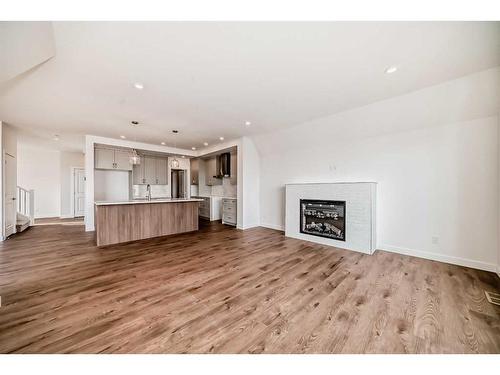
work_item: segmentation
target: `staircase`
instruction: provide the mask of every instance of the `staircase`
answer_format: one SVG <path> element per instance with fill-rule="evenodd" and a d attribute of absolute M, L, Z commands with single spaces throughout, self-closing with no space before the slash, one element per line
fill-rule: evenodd
<path fill-rule="evenodd" d="M 34 190 L 30 190 L 17 186 L 17 209 L 16 232 L 18 233 L 22 232 L 27 229 L 34 224 Z"/>

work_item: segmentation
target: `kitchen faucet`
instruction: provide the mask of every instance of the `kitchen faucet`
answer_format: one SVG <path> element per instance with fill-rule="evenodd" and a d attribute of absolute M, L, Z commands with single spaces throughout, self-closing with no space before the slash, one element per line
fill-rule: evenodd
<path fill-rule="evenodd" d="M 147 184 L 146 190 L 147 190 L 146 198 L 149 202 L 151 199 L 151 188 L 150 184 Z"/>

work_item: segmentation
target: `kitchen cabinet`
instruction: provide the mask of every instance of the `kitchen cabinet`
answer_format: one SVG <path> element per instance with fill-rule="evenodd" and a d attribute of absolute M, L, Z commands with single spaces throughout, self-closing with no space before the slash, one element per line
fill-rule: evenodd
<path fill-rule="evenodd" d="M 234 226 L 236 226 L 237 220 L 237 200 L 234 198 L 223 198 L 222 201 L 222 223 Z"/>
<path fill-rule="evenodd" d="M 216 157 L 215 156 L 210 158 L 205 161 L 206 174 L 205 175 L 206 181 L 205 181 L 207 186 L 222 185 L 222 178 L 215 177 L 219 174 L 217 169 L 217 165 L 218 165 Z"/>
<path fill-rule="evenodd" d="M 132 170 L 132 166 L 129 161 L 129 154 L 127 151 L 111 149 L 112 148 L 95 148 L 95 168 L 98 169 L 123 170 L 128 171 Z"/>
<path fill-rule="evenodd" d="M 168 158 L 160 158 L 149 156 L 141 156 L 141 164 L 133 166 L 133 185 L 142 185 L 146 184 L 153 185 L 168 185 Z"/>
<path fill-rule="evenodd" d="M 144 168 L 144 183 L 147 184 L 156 184 L 156 160 L 155 158 L 147 156 L 143 158 Z"/>
<path fill-rule="evenodd" d="M 141 160 L 141 164 L 135 165 L 133 165 L 132 177 L 134 186 L 135 185 L 140 185 L 145 183 L 144 176 L 144 167 L 143 160 Z"/>
<path fill-rule="evenodd" d="M 156 161 L 156 184 L 161 185 L 167 185 L 168 183 L 168 177 L 167 173 L 168 169 L 168 159 L 166 158 L 157 158 Z"/>
<path fill-rule="evenodd" d="M 114 169 L 114 150 L 110 149 L 95 149 L 95 168 L 98 169 Z"/>
<path fill-rule="evenodd" d="M 115 150 L 114 155 L 115 169 L 122 170 L 132 170 L 132 165 L 130 162 L 130 155 L 128 152 L 119 150 Z"/>
<path fill-rule="evenodd" d="M 191 181 L 191 185 L 198 185 L 199 183 L 199 168 L 200 166 L 199 159 L 190 159 L 190 169 Z"/>
<path fill-rule="evenodd" d="M 192 198 L 202 199 L 203 201 L 199 203 L 199 217 L 212 221 L 221 220 L 222 216 L 222 210 L 221 212 L 222 204 L 222 197 L 213 196 L 207 197 L 193 196 Z"/>
<path fill-rule="evenodd" d="M 230 168 L 231 172 L 230 179 L 230 184 L 232 185 L 236 185 L 237 183 L 237 154 L 238 153 L 234 152 L 232 153 L 231 154 Z"/>

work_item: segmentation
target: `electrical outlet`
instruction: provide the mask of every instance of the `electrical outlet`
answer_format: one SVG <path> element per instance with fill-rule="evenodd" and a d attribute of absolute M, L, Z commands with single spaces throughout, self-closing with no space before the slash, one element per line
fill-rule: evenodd
<path fill-rule="evenodd" d="M 439 237 L 437 236 L 433 236 L 432 239 L 432 244 L 437 245 L 439 244 Z"/>

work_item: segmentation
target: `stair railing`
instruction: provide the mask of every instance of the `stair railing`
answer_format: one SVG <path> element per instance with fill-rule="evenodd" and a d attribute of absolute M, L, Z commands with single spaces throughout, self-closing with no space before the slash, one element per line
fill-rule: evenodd
<path fill-rule="evenodd" d="M 27 189 L 17 186 L 17 212 L 23 215 L 28 217 L 30 220 L 30 225 L 34 224 L 34 189 Z"/>

